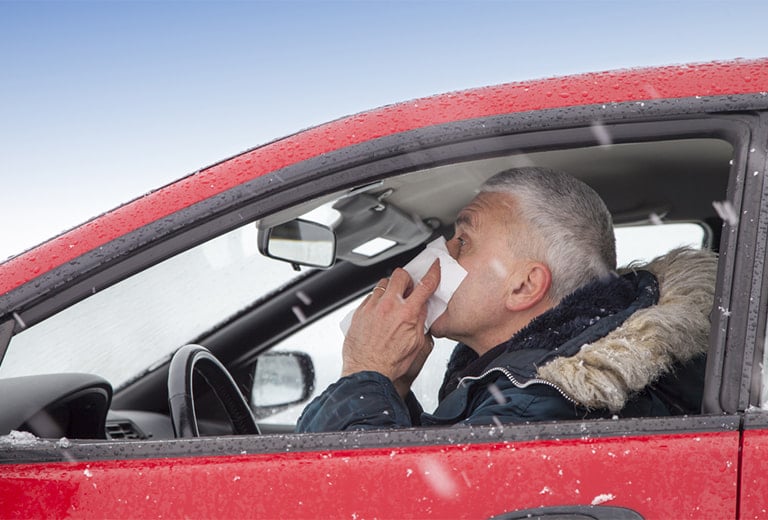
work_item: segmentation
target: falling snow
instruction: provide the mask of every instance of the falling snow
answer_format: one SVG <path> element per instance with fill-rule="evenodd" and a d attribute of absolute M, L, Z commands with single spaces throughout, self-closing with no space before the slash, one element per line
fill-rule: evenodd
<path fill-rule="evenodd" d="M 593 134 L 598 143 L 603 146 L 611 145 L 613 141 L 609 131 L 600 121 L 595 121 L 597 122 L 592 123 L 591 128 Z"/>
<path fill-rule="evenodd" d="M 456 497 L 458 486 L 450 469 L 440 460 L 436 458 L 428 457 L 423 459 L 419 463 L 420 469 L 428 483 L 435 493 L 444 498 Z"/>
<path fill-rule="evenodd" d="M 300 323 L 305 323 L 308 321 L 305 314 L 299 306 L 292 306 L 292 310 L 295 316 L 296 316 Z"/>
<path fill-rule="evenodd" d="M 506 398 L 500 390 L 495 384 L 492 383 L 487 386 L 489 392 L 490 392 L 494 399 L 498 404 L 503 405 L 507 402 Z"/>
<path fill-rule="evenodd" d="M 720 217 L 722 219 L 728 223 L 729 225 L 734 226 L 738 224 L 739 218 L 733 206 L 730 201 L 713 201 L 712 205 Z"/>
<path fill-rule="evenodd" d="M 14 318 L 21 329 L 26 329 L 26 324 L 25 322 L 17 312 L 14 312 L 13 315 Z"/>
<path fill-rule="evenodd" d="M 505 278 L 508 274 L 508 270 L 498 258 L 494 258 L 489 262 L 489 266 L 496 275 L 501 278 Z"/>
<path fill-rule="evenodd" d="M 307 306 L 311 304 L 312 302 L 311 298 L 305 293 L 302 291 L 297 291 L 296 294 L 297 298 L 305 305 Z"/>

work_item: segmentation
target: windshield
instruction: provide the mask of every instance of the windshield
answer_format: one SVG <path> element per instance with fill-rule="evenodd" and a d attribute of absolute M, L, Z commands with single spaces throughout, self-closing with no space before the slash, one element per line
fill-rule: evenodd
<path fill-rule="evenodd" d="M 288 264 L 266 258 L 257 251 L 257 226 L 249 224 L 178 255 L 102 291 L 95 289 L 92 296 L 15 336 L 0 367 L 0 378 L 46 373 L 81 372 L 98 374 L 118 388 L 156 363 L 165 359 L 177 349 L 208 331 L 227 317 L 230 317 L 297 276 Z"/>

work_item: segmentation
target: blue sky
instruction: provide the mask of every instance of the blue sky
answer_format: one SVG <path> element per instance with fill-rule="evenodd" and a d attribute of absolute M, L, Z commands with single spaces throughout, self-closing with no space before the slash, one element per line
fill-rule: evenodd
<path fill-rule="evenodd" d="M 596 70 L 768 55 L 767 1 L 578 1 L 312 1 L 16 1 L 0 0 L 0 216 L 5 224 L 0 247 L 1 260 L 136 196 L 250 147 L 338 117 L 398 101 L 470 87 Z"/>

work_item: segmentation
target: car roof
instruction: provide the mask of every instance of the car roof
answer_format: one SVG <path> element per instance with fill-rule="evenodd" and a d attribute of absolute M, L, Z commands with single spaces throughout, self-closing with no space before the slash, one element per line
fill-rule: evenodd
<path fill-rule="evenodd" d="M 638 102 L 657 99 L 698 98 L 768 92 L 768 58 L 753 60 L 742 60 L 612 71 L 510 83 L 438 95 L 391 105 L 336 120 L 263 145 L 201 170 L 112 210 L 0 264 L 0 294 L 5 294 L 85 254 L 157 220 L 262 176 L 319 155 L 387 136 L 431 126 L 498 115 L 586 105 Z"/>

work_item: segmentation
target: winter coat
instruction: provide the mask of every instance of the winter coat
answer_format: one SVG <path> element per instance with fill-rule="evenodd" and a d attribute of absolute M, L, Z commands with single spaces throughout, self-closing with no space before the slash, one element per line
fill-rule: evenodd
<path fill-rule="evenodd" d="M 459 343 L 449 361 L 437 409 L 431 414 L 424 413 L 412 393 L 403 401 L 388 378 L 369 370 L 341 378 L 307 406 L 297 424 L 298 432 L 333 431 L 461 424 L 496 424 L 603 417 L 656 416 L 699 412 L 714 292 L 717 258 L 712 252 L 677 249 L 643 266 L 630 266 L 609 279 L 593 282 L 566 297 L 559 305 L 534 319 L 513 337 L 481 356 Z"/>

